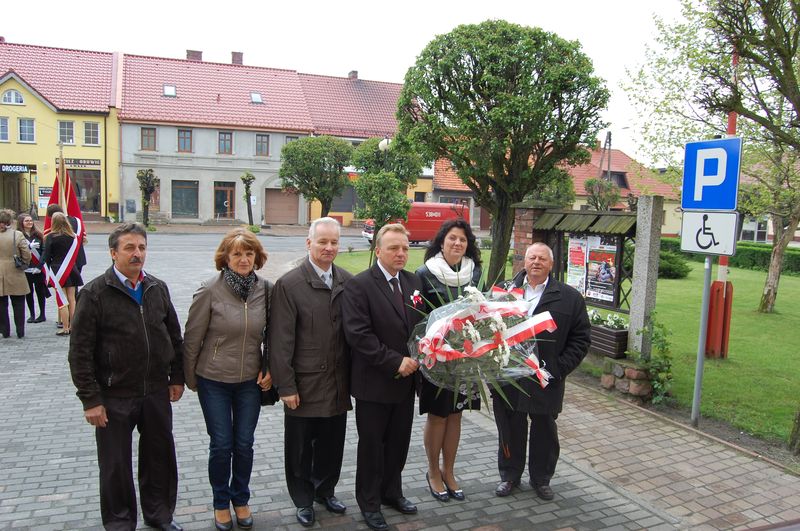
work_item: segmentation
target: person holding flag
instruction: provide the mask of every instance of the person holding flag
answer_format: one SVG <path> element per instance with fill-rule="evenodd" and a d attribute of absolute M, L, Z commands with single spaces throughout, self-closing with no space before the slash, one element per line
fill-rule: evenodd
<path fill-rule="evenodd" d="M 74 266 L 78 238 L 64 214 L 58 211 L 52 215 L 50 231 L 45 240 L 44 251 L 41 258 L 44 266 L 49 272 L 51 284 L 56 290 L 56 296 L 59 301 L 58 308 L 60 320 L 63 324 L 63 329 L 55 333 L 60 336 L 70 335 L 70 325 L 75 309 L 75 299 L 76 287 L 84 284 L 77 267 Z M 65 273 L 68 269 L 69 273 Z"/>
<path fill-rule="evenodd" d="M 26 298 L 30 316 L 26 322 L 31 323 L 38 323 L 46 321 L 46 298 L 50 296 L 42 271 L 41 254 L 43 250 L 43 241 L 44 237 L 41 231 L 36 227 L 32 216 L 26 213 L 18 215 L 17 228 L 27 241 L 31 252 L 31 260 L 28 268 L 25 272 L 30 291 Z M 39 313 L 38 318 L 35 313 L 34 292 L 38 301 Z"/>

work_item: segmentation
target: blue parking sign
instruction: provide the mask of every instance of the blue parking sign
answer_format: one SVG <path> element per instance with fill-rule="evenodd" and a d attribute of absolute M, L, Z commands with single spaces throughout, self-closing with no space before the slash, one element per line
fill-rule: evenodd
<path fill-rule="evenodd" d="M 737 209 L 738 190 L 741 159 L 741 138 L 736 137 L 686 143 L 681 208 L 687 210 L 732 211 Z"/>

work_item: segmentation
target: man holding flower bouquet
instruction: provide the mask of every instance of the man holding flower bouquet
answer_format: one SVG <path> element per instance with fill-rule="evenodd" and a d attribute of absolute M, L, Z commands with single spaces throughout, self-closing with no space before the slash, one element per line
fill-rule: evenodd
<path fill-rule="evenodd" d="M 530 315 L 549 312 L 557 325 L 555 331 L 538 333 L 536 340 L 541 364 L 552 376 L 545 388 L 531 378 L 517 381 L 526 394 L 511 386 L 502 387 L 508 401 L 493 392 L 493 409 L 499 436 L 498 464 L 501 480 L 494 491 L 497 496 L 508 496 L 520 483 L 525 466 L 526 448 L 528 452 L 528 467 L 531 485 L 542 500 L 553 500 L 554 494 L 549 484 L 554 474 L 560 451 L 556 420 L 562 408 L 566 376 L 578 366 L 587 353 L 590 341 L 590 325 L 583 297 L 573 288 L 550 277 L 554 260 L 551 248 L 543 243 L 534 243 L 526 250 L 523 270 L 505 285 L 505 289 L 518 288 L 524 290 L 524 299 L 531 302 Z M 529 425 L 530 418 L 530 440 L 528 448 Z"/>
<path fill-rule="evenodd" d="M 376 265 L 352 278 L 345 286 L 342 308 L 344 333 L 351 350 L 351 394 L 356 400 L 355 414 L 359 438 L 357 452 L 356 499 L 368 526 L 375 530 L 389 529 L 381 511 L 381 504 L 388 505 L 405 514 L 415 514 L 418 508 L 403 496 L 401 473 L 405 464 L 410 442 L 415 394 L 415 373 L 420 364 L 409 355 L 407 341 L 415 325 L 422 317 L 423 302 L 417 294 L 421 288 L 419 279 L 413 274 L 404 270 L 408 257 L 409 246 L 408 233 L 401 224 L 390 224 L 381 228 L 376 235 Z"/>

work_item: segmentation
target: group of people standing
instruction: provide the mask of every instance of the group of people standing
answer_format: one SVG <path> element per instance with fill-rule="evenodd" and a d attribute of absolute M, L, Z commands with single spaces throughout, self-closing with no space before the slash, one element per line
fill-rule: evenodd
<path fill-rule="evenodd" d="M 453 300 L 468 286 L 477 286 L 481 277 L 480 253 L 469 224 L 461 220 L 446 221 L 425 253 L 425 264 L 414 273 L 405 270 L 409 252 L 408 232 L 401 224 L 386 224 L 375 237 L 376 264 L 355 277 L 335 264 L 340 240 L 340 224 L 330 217 L 312 221 L 306 242 L 308 257 L 273 284 L 256 275 L 268 258 L 258 238 L 244 228 L 230 231 L 215 251 L 216 274 L 202 284 L 193 297 L 183 338 L 166 284 L 144 271 L 148 235 L 141 225 L 129 223 L 116 228 L 108 238 L 113 266 L 79 290 L 68 359 L 87 422 L 96 427 L 103 525 L 108 529 L 136 529 L 137 510 L 131 459 L 132 429 L 139 429 L 139 488 L 145 524 L 165 530 L 181 530 L 173 518 L 177 495 L 177 473 L 170 401 L 180 400 L 185 385 L 197 393 L 210 440 L 208 466 L 215 529 L 253 528 L 253 514 L 249 507 L 255 433 L 264 396 L 278 396 L 284 405 L 284 459 L 287 488 L 300 524 L 309 528 L 316 522 L 315 502 L 331 513 L 343 514 L 348 507 L 335 496 L 343 461 L 348 412 L 355 397 L 355 418 L 358 435 L 355 498 L 366 524 L 374 530 L 389 529 L 381 508 L 386 505 L 404 514 L 416 514 L 417 506 L 404 496 L 402 476 L 409 448 L 416 396 L 422 414 L 427 414 L 424 436 L 428 465 L 427 489 L 440 502 L 466 499 L 455 470 L 463 410 L 481 407 L 476 388 L 457 395 L 434 386 L 418 373 L 419 363 L 406 346 L 414 326 L 433 308 Z M 525 252 L 525 269 L 512 280 L 539 309 L 550 311 L 558 327 L 539 351 L 554 379 L 544 391 L 532 382 L 519 382 L 527 394 L 506 390 L 507 400 L 492 398 L 500 439 L 498 453 L 501 481 L 495 492 L 504 497 L 519 483 L 524 469 L 530 419 L 529 473 L 538 497 L 553 499 L 549 485 L 559 453 L 555 422 L 563 400 L 564 378 L 576 367 L 588 349 L 589 324 L 582 298 L 568 286 L 548 277 L 554 259 L 548 246 L 536 243 Z"/>
<path fill-rule="evenodd" d="M 47 215 L 51 220 L 51 226 L 46 237 L 39 228 L 30 214 L 22 213 L 16 219 L 16 231 L 11 227 L 15 214 L 12 210 L 5 209 L 0 212 L 0 334 L 7 339 L 11 332 L 8 310 L 8 301 L 10 297 L 16 336 L 21 339 L 25 336 L 25 323 L 40 323 L 46 321 L 46 301 L 51 295 L 45 279 L 44 265 L 48 266 L 52 272 L 58 272 L 65 260 L 76 238 L 73 218 L 66 216 L 59 205 L 49 205 Z M 62 289 L 66 299 L 59 309 L 59 314 L 57 335 L 70 335 L 70 319 L 75 307 L 75 290 L 83 283 L 80 272 L 86 261 L 81 241 L 78 246 L 76 260 Z M 25 305 L 26 301 L 30 317 L 25 320 Z M 38 313 L 34 303 L 38 303 Z"/>

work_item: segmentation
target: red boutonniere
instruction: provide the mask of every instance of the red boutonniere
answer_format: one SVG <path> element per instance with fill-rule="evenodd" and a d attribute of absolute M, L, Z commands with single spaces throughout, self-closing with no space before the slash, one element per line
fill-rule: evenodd
<path fill-rule="evenodd" d="M 419 290 L 415 290 L 411 296 L 410 294 L 410 299 L 412 303 L 412 305 L 416 307 L 418 305 L 422 303 L 422 298 L 420 294 Z"/>

